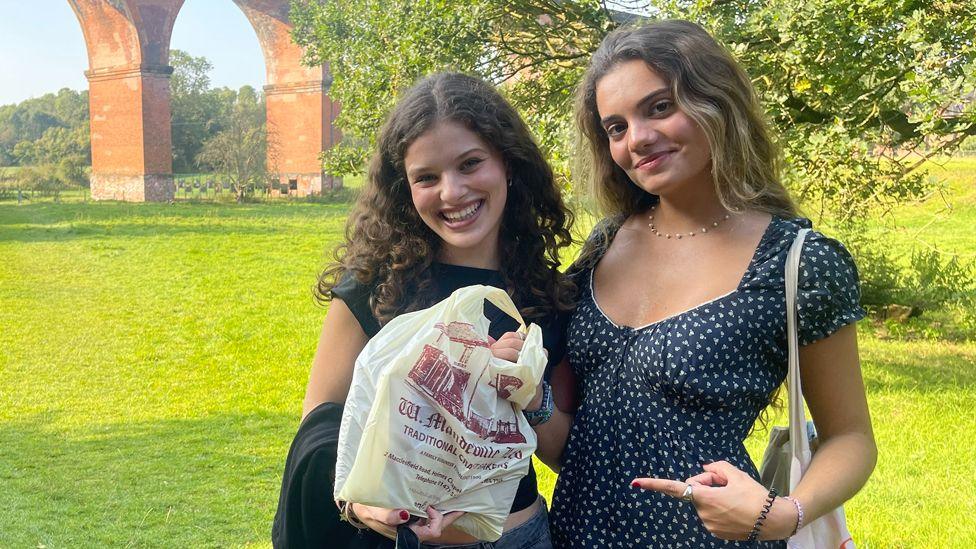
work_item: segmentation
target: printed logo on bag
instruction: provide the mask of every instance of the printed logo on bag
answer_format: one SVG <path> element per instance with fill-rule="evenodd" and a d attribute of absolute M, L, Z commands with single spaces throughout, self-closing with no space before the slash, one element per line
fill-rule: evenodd
<path fill-rule="evenodd" d="M 526 439 L 519 429 L 518 421 L 514 418 L 510 421 L 482 416 L 471 410 L 471 399 L 464 396 L 472 394 L 483 381 L 479 376 L 469 392 L 471 373 L 468 368 L 468 361 L 475 348 L 489 348 L 489 343 L 479 337 L 471 324 L 456 321 L 448 324 L 438 323 L 434 326 L 442 332 L 436 343 L 441 345 L 445 337 L 464 346 L 464 351 L 457 362 L 452 363 L 444 352 L 428 343 L 408 374 L 408 380 L 413 387 L 433 400 L 483 439 L 498 443 L 525 443 Z M 506 398 L 524 383 L 517 377 L 499 374 L 495 380 L 489 380 L 488 385 L 496 390 L 501 398 Z"/>

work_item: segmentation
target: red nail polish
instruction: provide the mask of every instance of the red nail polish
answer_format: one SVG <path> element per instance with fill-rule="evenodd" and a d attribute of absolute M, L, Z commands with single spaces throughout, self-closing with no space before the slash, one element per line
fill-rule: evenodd
<path fill-rule="evenodd" d="M 639 482 L 635 481 L 634 481 L 631 483 L 631 487 L 634 488 L 639 488 L 640 486 Z"/>
<path fill-rule="evenodd" d="M 399 514 L 401 520 L 408 520 L 410 516 L 408 512 L 404 510 L 401 510 Z"/>

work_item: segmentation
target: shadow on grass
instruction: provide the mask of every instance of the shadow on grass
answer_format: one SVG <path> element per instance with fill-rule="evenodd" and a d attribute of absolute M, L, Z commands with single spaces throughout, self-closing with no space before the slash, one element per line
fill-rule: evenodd
<path fill-rule="evenodd" d="M 320 204 L 306 203 L 284 204 L 216 204 L 212 203 L 170 204 L 87 203 L 83 204 L 36 204 L 21 206 L 0 204 L 0 241 L 36 242 L 123 236 L 136 237 L 179 234 L 242 235 L 280 234 L 287 226 L 315 220 L 342 219 L 348 214 L 350 204 Z"/>
<path fill-rule="evenodd" d="M 297 426 L 297 418 L 290 415 L 259 413 L 209 416 L 201 418 L 86 427 L 64 430 L 53 427 L 51 416 L 34 416 L 0 425 L 0 499 L 6 508 L 0 512 L 0 547 L 112 546 L 223 547 L 268 542 L 286 451 Z"/>
<path fill-rule="evenodd" d="M 947 344 L 939 347 L 933 353 L 931 342 L 928 349 L 916 352 L 911 345 L 902 343 L 879 346 L 882 352 L 876 348 L 862 352 L 862 361 L 871 366 L 864 369 L 866 387 L 869 393 L 884 391 L 927 393 L 965 389 L 976 387 L 976 368 L 972 367 L 976 359 L 976 353 L 969 351 L 963 346 Z"/>

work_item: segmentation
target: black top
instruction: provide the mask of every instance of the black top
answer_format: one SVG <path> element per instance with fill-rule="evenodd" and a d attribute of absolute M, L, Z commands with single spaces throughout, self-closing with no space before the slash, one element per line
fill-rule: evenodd
<path fill-rule="evenodd" d="M 457 289 L 472 285 L 482 285 L 505 288 L 503 280 L 498 271 L 438 263 L 431 266 L 435 289 L 432 302 L 423 306 L 430 306 L 448 297 Z M 370 308 L 370 295 L 374 286 L 360 283 L 354 276 L 347 273 L 332 290 L 333 297 L 341 298 L 354 315 L 367 336 L 371 338 L 380 330 L 380 324 Z M 565 326 L 569 315 L 555 313 L 544 319 L 534 321 L 542 330 L 544 346 L 550 354 L 546 374 L 547 379 L 553 366 L 560 362 L 565 354 Z M 528 472 L 520 482 L 510 512 L 514 513 L 532 505 L 538 497 L 536 474 L 531 463 Z M 485 301 L 485 316 L 490 320 L 489 335 L 497 340 L 506 332 L 515 330 L 519 327 L 516 321 L 490 303 Z"/>
<path fill-rule="evenodd" d="M 684 479 L 701 472 L 703 464 L 725 459 L 758 480 L 758 472 L 742 444 L 773 391 L 785 380 L 787 369 L 784 264 L 799 228 L 811 226 L 807 219 L 772 219 L 736 289 L 685 311 L 644 326 L 633 327 L 616 324 L 602 311 L 593 293 L 593 268 L 585 267 L 576 275 L 580 292 L 577 309 L 568 326 L 568 358 L 581 384 L 580 405 L 569 435 L 550 513 L 554 547 L 680 547 L 712 548 L 753 547 L 757 545 L 718 539 L 707 531 L 689 503 L 651 491 L 630 489 L 630 480 L 640 477 Z M 802 248 L 797 296 L 799 341 L 802 346 L 817 341 L 862 318 L 857 270 L 850 255 L 839 242 L 812 231 Z M 782 542 L 762 542 L 760 547 L 784 547 Z"/>

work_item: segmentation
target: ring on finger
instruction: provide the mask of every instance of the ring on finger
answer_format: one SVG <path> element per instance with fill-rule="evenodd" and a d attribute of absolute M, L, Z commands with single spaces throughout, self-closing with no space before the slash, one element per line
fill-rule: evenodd
<path fill-rule="evenodd" d="M 694 502 L 692 485 L 687 484 L 682 494 L 677 498 L 690 503 Z"/>

